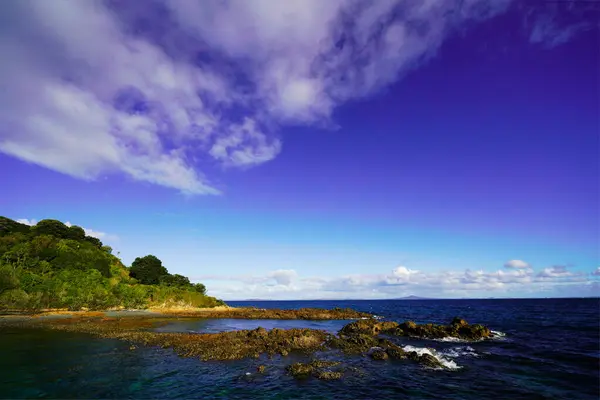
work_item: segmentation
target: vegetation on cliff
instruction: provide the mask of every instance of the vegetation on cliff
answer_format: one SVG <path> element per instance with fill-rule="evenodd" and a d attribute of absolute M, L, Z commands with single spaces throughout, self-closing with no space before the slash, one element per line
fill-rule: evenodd
<path fill-rule="evenodd" d="M 57 220 L 44 219 L 32 227 L 4 217 L 0 217 L 0 309 L 9 309 L 33 311 L 52 308 L 66 308 L 70 310 L 90 309 L 168 307 L 186 306 L 191 307 L 213 307 L 225 303 L 207 295 L 204 284 L 193 284 L 184 276 L 170 274 L 159 259 L 151 255 L 135 259 L 130 269 L 125 267 L 119 258 L 112 254 L 112 249 L 95 237 L 87 236 L 83 228 L 76 226 L 68 226 Z"/>

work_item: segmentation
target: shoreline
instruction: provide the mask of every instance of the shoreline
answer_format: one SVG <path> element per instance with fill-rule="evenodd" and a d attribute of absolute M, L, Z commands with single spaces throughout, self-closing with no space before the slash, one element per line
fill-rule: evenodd
<path fill-rule="evenodd" d="M 25 319 L 56 319 L 67 318 L 78 319 L 95 318 L 110 319 L 133 318 L 139 319 L 162 318 L 197 318 L 234 319 L 278 319 L 301 320 L 354 320 L 364 318 L 373 318 L 373 315 L 349 309 L 325 309 L 313 308 L 291 309 L 261 309 L 253 307 L 231 307 L 226 305 L 210 308 L 172 307 L 155 307 L 146 309 L 116 310 L 105 310 L 91 311 L 87 310 L 77 311 L 72 311 L 61 309 L 43 310 L 33 313 L 14 311 L 8 311 L 4 314 L 0 314 L 0 319 Z"/>

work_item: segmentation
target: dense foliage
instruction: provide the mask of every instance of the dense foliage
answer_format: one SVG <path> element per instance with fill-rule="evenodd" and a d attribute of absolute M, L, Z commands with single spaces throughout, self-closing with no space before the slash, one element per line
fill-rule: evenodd
<path fill-rule="evenodd" d="M 205 295 L 206 289 L 202 283 L 192 284 L 188 278 L 177 274 L 171 275 L 158 258 L 152 255 L 136 258 L 130 269 L 126 268 L 119 259 L 112 254 L 112 249 L 96 238 L 87 236 L 82 228 L 77 226 L 68 226 L 57 220 L 43 220 L 31 227 L 0 216 L 0 309 L 35 310 L 53 308 L 83 309 L 134 308 L 145 308 L 149 306 L 185 306 L 210 307 L 223 304 L 220 300 Z"/>

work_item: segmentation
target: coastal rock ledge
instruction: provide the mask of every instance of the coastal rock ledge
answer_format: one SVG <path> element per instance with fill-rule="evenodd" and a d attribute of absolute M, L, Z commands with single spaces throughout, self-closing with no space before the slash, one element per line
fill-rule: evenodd
<path fill-rule="evenodd" d="M 487 327 L 480 324 L 470 324 L 463 319 L 456 317 L 448 325 L 424 324 L 417 324 L 412 321 L 407 321 L 400 324 L 392 321 L 380 321 L 372 318 L 355 321 L 343 327 L 339 332 L 341 337 L 347 337 L 361 335 L 375 336 L 381 334 L 431 339 L 454 338 L 467 341 L 475 341 L 490 338 L 492 334 L 491 330 Z"/>
<path fill-rule="evenodd" d="M 261 355 L 283 357 L 292 353 L 310 357 L 316 353 L 331 350 L 339 350 L 342 355 L 364 355 L 379 363 L 392 362 L 396 360 L 414 361 L 428 368 L 441 369 L 446 368 L 435 356 L 406 350 L 397 343 L 399 337 L 412 337 L 428 339 L 438 339 L 450 337 L 468 341 L 482 340 L 493 336 L 489 328 L 479 324 L 471 324 L 460 318 L 454 318 L 448 325 L 420 324 L 410 321 L 400 323 L 367 318 L 353 321 L 344 326 L 337 334 L 315 329 L 305 328 L 282 329 L 276 328 L 269 330 L 261 327 L 251 330 L 244 330 L 216 333 L 194 333 L 158 332 L 153 329 L 170 322 L 174 317 L 151 318 L 137 317 L 112 317 L 89 314 L 85 316 L 71 316 L 67 318 L 41 318 L 37 317 L 15 318 L 10 317 L 0 318 L 0 326 L 48 329 L 86 333 L 99 337 L 117 339 L 129 342 L 129 350 L 134 351 L 141 345 L 170 348 L 183 357 L 195 357 L 205 361 L 234 360 L 249 358 L 260 359 Z M 292 363 L 286 369 L 287 373 L 295 378 L 301 379 L 310 377 L 323 380 L 339 379 L 353 369 L 340 366 L 340 361 L 328 361 L 314 360 L 308 363 Z M 351 310 L 305 310 L 299 311 L 273 310 L 269 313 L 259 310 L 246 311 L 245 316 L 250 319 L 255 318 L 258 312 L 276 319 L 292 315 L 301 320 L 312 314 L 324 320 L 343 315 L 357 315 Z M 267 366 L 260 364 L 257 368 L 258 373 L 265 373 Z M 245 313 L 238 311 L 238 319 Z"/>

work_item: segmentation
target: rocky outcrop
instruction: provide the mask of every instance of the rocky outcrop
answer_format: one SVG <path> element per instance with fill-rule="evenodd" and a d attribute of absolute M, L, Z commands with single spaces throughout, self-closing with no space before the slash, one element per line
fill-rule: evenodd
<path fill-rule="evenodd" d="M 465 340 L 479 340 L 491 337 L 492 334 L 488 327 L 478 324 L 470 324 L 463 319 L 458 318 L 454 318 L 449 325 L 424 324 L 418 325 L 412 321 L 408 321 L 401 324 L 395 329 L 387 332 L 393 335 L 417 337 L 431 339 L 439 339 L 447 337 L 452 337 Z"/>
<path fill-rule="evenodd" d="M 480 340 L 491 336 L 491 331 L 486 327 L 482 325 L 476 324 L 471 325 L 463 319 L 455 317 L 449 325 L 423 324 L 417 324 L 412 321 L 407 321 L 400 324 L 392 321 L 378 321 L 374 319 L 368 319 L 355 321 L 344 326 L 339 332 L 339 336 L 349 338 L 358 335 L 368 335 L 373 336 L 384 334 L 399 336 L 406 336 L 433 339 L 438 339 L 446 337 L 453 337 L 466 340 Z"/>
<path fill-rule="evenodd" d="M 377 335 L 382 333 L 386 333 L 391 331 L 398 327 L 398 323 L 390 321 L 384 321 L 382 322 L 372 318 L 367 319 L 358 320 L 348 324 L 343 327 L 339 332 L 340 335 L 346 335 L 346 336 L 359 334 L 372 335 Z"/>

